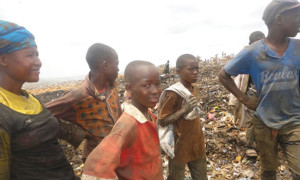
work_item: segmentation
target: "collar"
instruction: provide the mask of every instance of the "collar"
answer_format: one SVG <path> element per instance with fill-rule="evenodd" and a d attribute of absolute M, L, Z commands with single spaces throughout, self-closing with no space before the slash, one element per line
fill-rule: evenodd
<path fill-rule="evenodd" d="M 127 102 L 125 102 L 124 105 L 124 112 L 136 119 L 139 123 L 144 123 L 148 121 L 148 119 L 143 115 L 141 111 L 139 111 L 136 107 L 131 104 Z"/>
<path fill-rule="evenodd" d="M 262 44 L 262 49 L 265 54 L 266 55 L 273 58 L 279 59 L 282 58 L 278 56 L 270 47 L 265 44 L 265 40 L 260 40 L 261 45 L 260 43 L 261 46 Z M 283 56 L 291 49 L 293 45 L 293 40 L 292 42 L 291 38 L 288 38 L 289 42 L 288 46 L 286 50 L 282 56 Z M 261 54 L 262 56 L 262 51 Z"/>
<path fill-rule="evenodd" d="M 91 81 L 90 78 L 90 71 L 87 76 L 86 74 L 85 81 L 87 84 L 89 90 L 91 94 L 98 98 L 99 99 L 104 100 L 105 98 L 105 94 L 107 90 L 111 90 L 110 91 L 116 87 L 117 87 L 117 83 L 116 80 L 112 86 L 108 83 L 109 82 L 105 83 L 105 88 L 106 88 L 104 92 L 99 93 L 98 89 L 97 89 Z"/>

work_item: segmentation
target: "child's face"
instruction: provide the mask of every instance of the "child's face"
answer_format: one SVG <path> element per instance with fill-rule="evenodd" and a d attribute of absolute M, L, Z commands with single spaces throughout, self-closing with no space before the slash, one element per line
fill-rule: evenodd
<path fill-rule="evenodd" d="M 129 92 L 131 92 L 131 96 L 132 102 L 135 106 L 137 103 L 139 107 L 150 108 L 156 107 L 155 106 L 158 101 L 162 90 L 161 89 L 161 84 L 160 80 L 159 73 L 156 67 L 152 65 L 143 65 L 136 68 L 134 77 L 132 81 L 134 83 L 130 83 L 127 87 Z"/>
<path fill-rule="evenodd" d="M 182 80 L 187 82 L 191 84 L 191 83 L 195 83 L 197 81 L 199 72 L 199 65 L 198 60 L 194 59 L 186 59 L 185 62 L 184 67 L 181 69 L 177 69 L 177 73 L 178 73 L 181 79 Z"/>
<path fill-rule="evenodd" d="M 107 67 L 106 72 L 108 80 L 107 78 L 107 80 L 112 84 L 113 84 L 118 76 L 119 67 L 118 69 L 119 60 L 116 57 L 116 59 L 111 60 L 107 62 Z"/>
<path fill-rule="evenodd" d="M 2 56 L 6 59 L 5 61 L 1 60 L 1 66 L 5 69 L 5 73 L 12 79 L 18 82 L 24 83 L 25 82 L 37 82 L 39 79 L 40 69 L 42 64 L 38 56 L 38 52 L 36 47 L 28 47 Z"/>

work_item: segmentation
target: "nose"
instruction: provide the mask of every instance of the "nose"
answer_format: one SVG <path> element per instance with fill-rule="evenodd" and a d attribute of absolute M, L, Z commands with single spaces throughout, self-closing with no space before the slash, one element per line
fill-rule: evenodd
<path fill-rule="evenodd" d="M 157 86 L 153 84 L 152 86 L 151 84 L 150 93 L 155 94 L 159 93 L 160 91 L 160 85 L 158 88 Z"/>
<path fill-rule="evenodd" d="M 193 70 L 193 74 L 198 74 L 199 72 L 198 68 Z"/>
<path fill-rule="evenodd" d="M 36 55 L 35 65 L 39 67 L 43 66 L 42 65 L 42 63 L 39 57 L 37 56 Z"/>

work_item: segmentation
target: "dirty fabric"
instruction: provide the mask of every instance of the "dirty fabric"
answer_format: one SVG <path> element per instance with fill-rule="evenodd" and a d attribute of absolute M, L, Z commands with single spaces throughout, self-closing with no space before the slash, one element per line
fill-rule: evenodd
<path fill-rule="evenodd" d="M 104 92 L 100 93 L 98 91 L 92 83 L 88 75 L 85 79 L 84 83 L 80 87 L 69 92 L 64 95 L 64 96 L 46 104 L 46 106 L 52 113 L 55 116 L 59 119 L 62 119 L 68 121 L 81 127 L 86 131 L 95 136 L 97 138 L 91 139 L 87 139 L 87 143 L 85 145 L 83 154 L 83 158 L 86 158 L 91 151 L 98 145 L 105 136 L 109 134 L 113 126 L 121 113 L 121 109 L 119 104 L 118 93 L 117 89 L 114 87 L 117 85 L 111 86 L 107 84 Z"/>
<path fill-rule="evenodd" d="M 155 121 L 148 121 L 144 115 L 134 106 L 126 103 L 124 112 L 112 130 L 112 131 L 94 150 L 88 157 L 84 167 L 82 179 L 84 180 L 99 179 L 114 179 L 127 180 L 125 179 L 139 180 L 143 179 L 148 180 L 163 180 L 162 167 L 159 143 Z M 152 120 L 155 120 L 155 116 L 148 110 Z"/>
<path fill-rule="evenodd" d="M 0 54 L 10 53 L 24 48 L 31 47 L 36 47 L 36 44 L 34 40 L 34 36 L 27 30 L 25 28 L 13 23 L 6 21 L 0 20 Z"/>
<path fill-rule="evenodd" d="M 0 103 L 20 113 L 27 114 L 37 114 L 41 112 L 42 110 L 42 106 L 40 102 L 30 94 L 23 90 L 21 92 L 21 96 L 8 91 L 0 87 Z"/>
<path fill-rule="evenodd" d="M 173 159 L 175 156 L 174 152 L 175 144 L 174 136 L 173 131 L 173 124 L 168 124 L 170 125 L 164 126 L 166 127 L 158 126 L 158 130 L 161 148 L 167 155 Z M 163 91 L 159 99 L 159 104 L 163 104 L 162 103 L 165 98 L 166 93 L 169 91 L 175 92 L 183 98 L 183 103 L 186 103 L 186 99 L 193 94 L 180 82 L 177 82 Z M 197 106 L 194 108 L 188 113 L 187 113 L 182 117 L 187 120 L 193 120 L 199 116 L 200 114 L 200 108 L 201 107 Z"/>
<path fill-rule="evenodd" d="M 200 159 L 203 159 L 205 156 L 205 151 L 204 136 L 202 130 L 201 122 L 199 116 L 193 120 L 187 120 L 182 117 L 173 124 L 174 128 L 175 148 L 175 156 L 174 160 L 181 163 L 186 163 Z M 163 119 L 170 115 L 175 113 L 181 108 L 182 104 L 183 98 L 176 93 L 171 91 L 167 91 L 159 112 L 159 119 Z M 197 94 L 198 90 L 194 87 L 194 88 L 188 90 L 197 98 Z"/>
<path fill-rule="evenodd" d="M 191 173 L 192 177 L 193 180 L 206 180 L 208 179 L 206 174 L 207 170 L 207 165 L 206 158 L 202 159 L 201 159 L 187 163 L 187 165 Z M 169 175 L 167 179 L 168 180 L 184 180 L 185 178 L 185 170 L 186 164 L 184 163 L 178 163 L 171 159 L 169 159 Z"/>
<path fill-rule="evenodd" d="M 296 174 L 300 175 L 300 125 L 291 126 L 287 126 L 280 129 L 276 139 L 273 139 L 272 134 L 272 129 L 268 127 L 259 119 L 255 116 L 253 119 L 254 126 L 255 138 L 257 146 L 260 156 L 261 160 L 262 172 L 262 177 L 265 170 L 266 172 L 273 172 L 276 176 L 276 170 L 279 164 L 278 157 L 278 143 L 279 143 L 284 153 L 286 159 L 288 163 L 290 169 Z M 265 174 L 271 174 L 267 173 Z"/>
<path fill-rule="evenodd" d="M 10 164 L 10 179 L 65 179 L 70 180 L 75 178 L 72 168 L 67 160 L 61 147 L 57 140 L 57 134 L 59 130 L 59 124 L 56 118 L 52 116 L 50 112 L 45 108 L 43 108 L 42 112 L 38 114 L 30 115 L 19 113 L 0 103 L 0 108 L 1 112 L 0 117 L 0 127 L 2 127 L 1 136 L 0 153 L 1 158 L 1 170 L 9 166 L 2 161 L 8 157 L 10 162 L 5 161 Z M 3 150 L 10 143 L 10 152 L 7 152 L 9 149 Z M 2 133 L 4 129 L 6 133 Z M 10 153 L 10 155 L 6 154 Z"/>
<path fill-rule="evenodd" d="M 300 46 L 300 41 L 295 39 L 289 39 L 289 45 L 284 54 L 280 57 L 264 43 L 264 40 L 257 41 L 248 47 L 244 49 L 233 59 L 225 65 L 224 69 L 229 75 L 234 76 L 241 74 L 250 74 L 251 77 L 255 85 L 259 99 L 259 104 L 255 113 L 269 128 L 278 129 L 286 125 L 300 125 L 300 110 L 299 112 L 300 105 L 299 84 L 300 54 L 299 50 Z"/>

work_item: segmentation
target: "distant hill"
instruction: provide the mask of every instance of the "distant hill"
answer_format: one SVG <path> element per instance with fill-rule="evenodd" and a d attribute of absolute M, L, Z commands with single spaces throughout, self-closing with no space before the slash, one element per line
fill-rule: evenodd
<path fill-rule="evenodd" d="M 77 75 L 79 76 L 65 77 L 48 78 L 39 78 L 41 79 L 37 82 L 31 83 L 26 83 L 23 85 L 23 89 L 29 89 L 40 88 L 53 85 L 63 83 L 61 82 L 71 81 L 75 81 L 84 80 L 85 76 L 86 75 Z"/>

